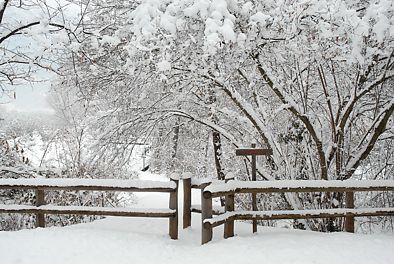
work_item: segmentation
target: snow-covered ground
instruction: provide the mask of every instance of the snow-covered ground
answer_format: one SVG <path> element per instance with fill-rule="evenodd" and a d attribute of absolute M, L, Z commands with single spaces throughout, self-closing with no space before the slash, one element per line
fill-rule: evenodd
<path fill-rule="evenodd" d="M 185 230 L 180 229 L 179 240 L 171 240 L 168 236 L 168 219 L 130 218 L 111 217 L 91 223 L 65 227 L 58 227 L 10 232 L 0 232 L 0 264 L 27 263 L 51 264 L 56 263 L 92 263 L 97 264 L 106 263 L 153 263 L 168 264 L 185 263 L 189 264 L 200 263 L 274 263 L 278 264 L 287 263 L 325 263 L 329 264 L 350 263 L 364 264 L 368 263 L 381 264 L 392 264 L 394 257 L 394 235 L 369 235 L 342 233 L 321 233 L 280 228 L 260 227 L 258 234 L 252 234 L 250 224 L 239 222 L 235 225 L 236 236 L 226 240 L 222 238 L 223 228 L 215 228 L 213 241 L 205 245 L 200 246 L 200 217 L 197 213 L 192 215 L 192 227 Z M 168 200 L 168 194 L 137 193 L 139 200 L 137 207 L 163 208 L 167 206 Z M 140 178 L 146 180 L 163 180 L 162 176 L 143 173 Z M 199 202 L 198 192 L 193 195 L 193 203 Z"/>

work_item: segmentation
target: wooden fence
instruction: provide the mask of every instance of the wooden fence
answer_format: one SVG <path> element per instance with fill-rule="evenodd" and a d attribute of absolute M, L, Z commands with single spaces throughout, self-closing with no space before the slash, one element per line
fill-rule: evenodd
<path fill-rule="evenodd" d="M 203 190 L 212 183 L 216 184 L 220 184 L 225 183 L 225 181 L 208 179 L 209 180 L 197 180 L 189 177 L 187 178 L 183 178 L 183 193 L 184 191 L 183 200 L 183 229 L 187 228 L 191 226 L 191 221 L 192 213 L 201 213 L 201 204 L 195 205 L 191 204 L 192 198 L 192 190 L 197 189 L 201 191 L 201 195 L 203 195 Z M 225 212 L 222 206 L 212 207 L 212 215 L 219 215 Z"/>
<path fill-rule="evenodd" d="M 0 179 L 0 189 L 25 189 L 35 190 L 36 194 L 36 205 L 0 205 L 0 213 L 23 213 L 36 214 L 36 227 L 45 227 L 45 214 L 64 214 L 87 215 L 120 216 L 131 217 L 150 217 L 169 218 L 169 236 L 173 239 L 178 239 L 178 179 L 173 179 L 169 182 L 141 181 L 127 180 L 115 180 L 77 179 Z M 62 206 L 46 205 L 45 200 L 45 191 L 52 190 L 68 190 L 79 191 L 83 190 L 96 191 L 142 192 L 160 192 L 169 193 L 169 207 L 158 209 L 145 209 L 102 207 L 74 206 Z"/>
<path fill-rule="evenodd" d="M 224 238 L 234 236 L 234 220 L 268 220 L 322 218 L 345 217 L 345 231 L 354 232 L 354 217 L 369 216 L 383 216 L 394 215 L 394 208 L 354 208 L 354 192 L 377 191 L 394 191 L 394 181 L 389 180 L 381 181 L 307 181 L 266 181 L 262 182 L 226 181 L 193 181 L 189 178 L 183 179 L 184 191 L 184 201 L 183 228 L 191 226 L 191 212 L 201 212 L 202 226 L 202 244 L 211 241 L 214 227 L 224 224 Z M 0 189 L 30 189 L 36 191 L 36 205 L 0 205 L 0 213 L 25 213 L 36 214 L 37 218 L 36 227 L 45 227 L 45 214 L 107 215 L 112 216 L 143 217 L 158 217 L 169 218 L 169 234 L 172 239 L 178 239 L 178 179 L 172 179 L 168 182 L 116 180 L 66 179 L 0 179 Z M 169 193 L 169 207 L 158 209 L 144 209 L 101 207 L 75 206 L 65 206 L 45 205 L 45 191 L 51 190 L 70 190 L 79 191 L 83 190 L 98 191 L 143 192 L 160 192 Z M 287 193 L 289 192 L 344 192 L 346 196 L 346 208 L 332 209 L 302 210 L 261 211 L 234 211 L 234 196 L 239 193 Z M 192 189 L 201 189 L 201 206 L 192 206 L 191 201 L 191 195 Z M 213 208 L 212 199 L 218 197 L 225 197 L 225 210 L 223 211 L 218 208 Z"/>
<path fill-rule="evenodd" d="M 302 181 L 276 181 L 250 182 L 230 181 L 226 183 L 216 184 L 212 184 L 206 187 L 202 190 L 201 201 L 202 225 L 202 235 L 201 242 L 204 244 L 212 240 L 213 228 L 218 226 L 224 224 L 224 237 L 226 238 L 234 236 L 234 220 L 267 220 L 290 219 L 329 218 L 340 217 L 345 217 L 345 230 L 348 232 L 354 232 L 354 217 L 369 216 L 385 216 L 394 215 L 394 208 L 354 208 L 354 192 L 377 191 L 394 191 L 394 181 L 390 180 L 378 181 L 369 181 L 365 180 L 361 181 L 350 180 L 344 181 L 315 181 L 306 180 Z M 260 211 L 234 211 L 234 196 L 239 193 L 249 193 L 253 194 L 262 193 L 287 193 L 290 192 L 344 192 L 346 196 L 346 208 L 332 209 L 302 210 Z M 226 212 L 216 217 L 213 217 L 212 202 L 212 198 L 219 197 L 226 196 L 225 210 Z"/>

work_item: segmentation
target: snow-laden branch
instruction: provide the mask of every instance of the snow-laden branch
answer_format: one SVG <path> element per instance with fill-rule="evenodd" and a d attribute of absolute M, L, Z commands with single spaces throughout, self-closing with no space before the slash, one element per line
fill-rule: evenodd
<path fill-rule="evenodd" d="M 5 10 L 9 1 L 10 0 L 5 0 L 2 2 L 0 2 L 0 25 L 2 22 Z"/>
<path fill-rule="evenodd" d="M 356 90 L 356 93 L 352 95 L 352 96 L 344 108 L 344 114 L 343 114 L 341 119 L 336 128 L 338 134 L 339 133 L 343 133 L 343 131 L 352 111 L 355 104 L 364 96 L 372 90 L 372 89 L 381 84 L 389 79 L 394 77 L 394 70 L 391 70 L 380 75 L 375 81 L 367 83 L 363 89 L 358 92 Z"/>
<path fill-rule="evenodd" d="M 41 22 L 40 21 L 36 21 L 16 28 L 7 34 L 6 34 L 0 38 L 0 44 L 6 40 L 7 39 L 13 36 L 18 34 L 23 30 L 41 24 Z M 62 29 L 64 29 L 68 31 L 68 32 L 72 32 L 72 31 L 63 25 L 62 25 L 55 23 L 50 22 L 48 25 Z"/>
<path fill-rule="evenodd" d="M 176 116 L 183 117 L 191 120 L 208 127 L 214 130 L 219 132 L 221 134 L 235 146 L 235 147 L 239 147 L 240 144 L 237 141 L 233 135 L 232 135 L 227 131 L 213 122 L 208 120 L 204 120 L 196 117 L 183 111 L 176 109 L 169 109 L 165 110 L 161 110 L 170 113 Z"/>
<path fill-rule="evenodd" d="M 288 106 L 286 109 L 299 119 L 304 125 L 308 131 L 312 138 L 316 146 L 319 158 L 320 167 L 321 171 L 321 179 L 328 180 L 327 166 L 325 154 L 323 150 L 323 146 L 322 141 L 319 137 L 314 127 L 311 122 L 307 116 L 301 113 L 296 104 L 290 97 L 286 95 L 280 84 L 274 82 L 272 78 L 268 75 L 266 71 L 257 57 L 256 56 L 255 61 L 256 61 L 258 70 L 264 80 L 268 85 L 274 93 L 280 100 L 284 104 Z"/>
<path fill-rule="evenodd" d="M 275 157 L 281 154 L 280 149 L 277 145 L 275 141 L 273 136 L 269 133 L 269 129 L 266 126 L 261 120 L 258 114 L 254 109 L 251 103 L 245 100 L 241 94 L 237 90 L 233 88 L 228 86 L 216 78 L 208 76 L 202 76 L 211 80 L 225 93 L 238 108 L 247 118 L 253 125 L 269 148 L 273 149 L 274 153 L 274 158 L 276 164 L 279 164 Z"/>
<path fill-rule="evenodd" d="M 359 166 L 364 159 L 368 157 L 378 139 L 384 132 L 386 128 L 387 124 L 389 120 L 392 116 L 394 111 L 394 97 L 389 104 L 383 109 L 381 113 L 373 123 L 366 133 L 369 134 L 373 131 L 371 137 L 367 143 L 362 147 L 355 150 L 354 153 L 358 153 L 355 155 L 350 157 L 347 163 L 345 172 L 341 177 L 347 179 L 351 177 L 355 171 Z M 365 140 L 365 136 L 364 138 L 361 140 Z M 361 141 L 360 144 L 361 146 Z"/>

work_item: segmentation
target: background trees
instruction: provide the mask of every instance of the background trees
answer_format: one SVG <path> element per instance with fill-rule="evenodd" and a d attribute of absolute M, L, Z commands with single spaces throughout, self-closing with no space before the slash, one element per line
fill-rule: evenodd
<path fill-rule="evenodd" d="M 274 155 L 260 164 L 259 172 L 264 179 L 323 179 L 376 178 L 383 177 L 383 172 L 392 170 L 392 161 L 381 163 L 380 149 L 392 144 L 393 83 L 393 5 L 385 0 L 372 3 L 360 2 L 311 1 L 307 2 L 289 1 L 259 3 L 224 1 L 149 1 L 125 3 L 116 11 L 113 6 L 110 13 L 101 13 L 105 19 L 97 19 L 91 23 L 101 30 L 99 36 L 90 36 L 89 41 L 81 44 L 82 63 L 75 63 L 81 75 L 89 75 L 81 86 L 82 95 L 100 114 L 97 120 L 107 123 L 107 129 L 100 137 L 108 141 L 121 139 L 128 143 L 138 138 L 164 148 L 152 147 L 158 160 L 168 157 L 170 163 L 186 164 L 190 158 L 208 164 L 208 175 L 214 173 L 212 146 L 209 155 L 201 155 L 202 149 L 210 140 L 212 130 L 219 132 L 223 143 L 222 161 L 231 160 L 234 146 L 247 145 L 254 141 L 273 149 Z M 331 206 L 341 204 L 342 197 L 335 195 L 331 197 L 316 197 L 297 199 L 287 199 L 291 206 Z M 185 166 L 181 171 L 198 167 L 194 161 L 193 166 Z M 98 9 L 93 5 L 91 10 L 103 10 L 103 5 Z M 380 167 L 377 173 L 368 168 Z M 181 165 L 168 166 L 171 171 Z M 230 166 L 222 165 L 228 171 Z"/>
<path fill-rule="evenodd" d="M 72 91 L 78 88 L 76 75 L 71 66 L 67 68 L 65 59 L 75 59 L 72 51 L 76 49 L 83 40 L 78 38 L 87 27 L 84 23 L 85 9 L 86 5 L 82 1 L 52 0 L 48 1 L 34 0 L 0 0 L 0 103 L 7 103 L 9 99 L 16 98 L 14 87 L 18 85 L 26 86 L 30 83 L 46 81 L 52 79 L 54 75 L 67 77 L 74 80 Z M 41 123 L 37 126 L 30 126 L 31 116 L 23 119 L 24 123 L 18 124 L 16 114 L 7 116 L 7 122 L 0 122 L 0 177 L 13 178 L 36 177 L 109 177 L 114 176 L 115 170 L 109 168 L 107 164 L 92 158 L 88 148 L 91 143 L 84 124 L 76 123 L 83 119 L 84 115 L 83 107 L 69 100 L 65 90 L 53 97 L 62 99 L 55 101 L 60 105 L 57 109 L 62 122 L 57 122 L 58 127 L 43 128 L 48 123 Z M 113 204 L 119 201 L 115 195 L 101 196 L 95 194 L 68 192 L 52 192 L 47 194 L 46 200 L 50 203 L 65 203 L 64 198 L 68 196 L 67 203 L 78 205 L 89 203 L 103 205 L 107 203 Z M 4 215 L 0 218 L 1 230 L 19 229 L 33 226 L 34 220 L 31 216 L 9 215 Z M 20 193 L 1 191 L 0 196 L 2 203 L 19 200 L 21 204 L 34 202 L 35 198 L 34 193 Z M 49 223 L 66 224 L 89 220 L 85 217 L 60 217 L 50 216 Z M 28 144 L 35 144 L 35 148 L 41 156 L 32 158 L 31 153 L 25 146 L 21 147 L 21 141 Z M 125 170 L 116 170 L 120 175 Z M 0 114 L 3 118 L 4 112 L 1 108 Z M 122 177 L 133 177 L 125 173 Z M 89 31 L 85 34 L 94 34 Z"/>
<path fill-rule="evenodd" d="M 275 150 L 272 162 L 266 173 L 271 175 L 273 167 L 281 167 L 279 175 L 291 178 L 300 177 L 300 171 L 307 170 L 308 178 L 331 179 L 345 179 L 351 177 L 371 153 L 379 138 L 390 139 L 392 131 L 388 125 L 393 109 L 390 82 L 393 76 L 392 61 L 391 4 L 384 1 L 371 4 L 350 3 L 346 5 L 328 1 L 301 3 L 291 1 L 257 4 L 227 1 L 203 2 L 171 1 L 164 3 L 147 1 L 138 5 L 127 3 L 132 11 L 114 17 L 99 37 L 92 37 L 80 47 L 83 59 L 79 70 L 88 72 L 93 77 L 84 80 L 84 98 L 116 109 L 117 119 L 122 112 L 126 117 L 125 122 L 141 129 L 150 120 L 157 122 L 160 118 L 181 117 L 217 130 L 234 145 L 247 143 L 253 139 L 262 144 L 266 144 Z M 141 126 L 141 118 L 128 118 L 137 115 L 148 115 Z M 105 25 L 95 23 L 97 27 Z M 128 6 L 123 5 L 118 11 Z"/>
<path fill-rule="evenodd" d="M 89 159 L 95 161 L 104 160 L 119 167 L 127 164 L 136 143 L 152 145 L 152 169 L 162 172 L 175 171 L 188 171 L 200 176 L 219 175 L 234 171 L 242 178 L 246 178 L 247 166 L 234 157 L 234 148 L 254 142 L 273 149 L 272 157 L 261 159 L 259 171 L 261 179 L 322 179 L 327 180 L 357 178 L 385 178 L 393 169 L 392 151 L 394 102 L 393 97 L 393 4 L 388 1 L 365 2 L 355 1 L 266 1 L 262 2 L 221 0 L 167 1 L 94 1 L 80 4 L 81 17 L 75 30 L 63 29 L 68 33 L 69 53 L 62 54 L 61 67 L 63 74 L 59 79 L 55 91 L 65 103 L 59 108 L 68 111 L 64 118 L 72 121 L 74 142 L 81 142 L 82 134 L 98 140 L 94 146 L 95 152 Z M 282 197 L 279 207 L 323 207 L 342 206 L 341 194 L 324 196 L 313 194 L 301 197 Z M 312 228 L 327 229 L 327 224 L 309 223 Z M 215 157 L 221 157 L 218 171 Z M 263 207 L 272 202 L 261 199 Z M 221 148 L 215 152 L 213 142 Z"/>

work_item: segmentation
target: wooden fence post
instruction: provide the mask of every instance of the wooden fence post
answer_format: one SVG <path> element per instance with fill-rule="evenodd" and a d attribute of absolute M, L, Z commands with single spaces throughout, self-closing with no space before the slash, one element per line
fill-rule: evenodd
<path fill-rule="evenodd" d="M 257 172 L 256 165 L 256 155 L 252 155 L 251 169 L 252 181 L 256 181 L 256 176 Z M 257 195 L 256 193 L 252 193 L 252 209 L 253 211 L 257 211 Z M 255 233 L 257 232 L 257 220 L 253 219 L 253 229 L 252 227 L 253 233 Z M 253 143 L 251 146 L 252 148 L 256 148 L 256 144 Z"/>
<path fill-rule="evenodd" d="M 235 219 L 231 218 L 227 220 L 224 225 L 224 238 L 227 238 L 235 236 L 234 235 L 234 220 Z M 234 204 L 234 200 L 235 194 L 230 194 L 225 197 L 225 212 L 229 212 L 234 211 L 235 207 Z M 226 183 L 231 180 L 234 180 L 234 175 L 231 173 L 229 173 L 226 177 L 225 181 Z"/>
<path fill-rule="evenodd" d="M 211 219 L 212 217 L 212 196 L 210 192 L 206 192 L 204 195 L 204 191 L 202 188 L 201 193 L 201 221 L 202 237 L 201 244 L 204 244 L 212 240 L 213 233 L 212 229 L 212 225 L 208 224 L 204 224 L 204 220 L 207 219 Z"/>
<path fill-rule="evenodd" d="M 190 227 L 191 225 L 191 178 L 184 178 L 183 181 L 183 189 L 184 195 L 183 202 L 184 200 L 183 207 L 183 227 L 184 229 Z"/>
<path fill-rule="evenodd" d="M 234 237 L 234 220 L 232 217 L 225 222 L 224 229 L 224 238 Z M 230 194 L 225 197 L 225 210 L 226 212 L 230 212 L 234 211 L 234 194 Z"/>
<path fill-rule="evenodd" d="M 45 195 L 44 190 L 38 189 L 36 189 L 36 206 L 38 207 L 45 204 Z M 36 227 L 39 227 L 44 228 L 45 226 L 45 215 L 41 213 L 37 213 L 36 216 Z"/>
<path fill-rule="evenodd" d="M 170 192 L 169 207 L 171 209 L 175 210 L 175 216 L 169 218 L 169 234 L 171 238 L 175 240 L 178 239 L 178 191 L 179 181 L 180 180 L 171 178 L 171 182 L 172 181 L 176 184 L 176 188 L 174 191 Z"/>
<path fill-rule="evenodd" d="M 345 217 L 345 231 L 348 232 L 354 233 L 354 217 L 355 216 L 349 215 Z M 354 192 L 346 192 L 346 208 L 354 208 Z"/>

